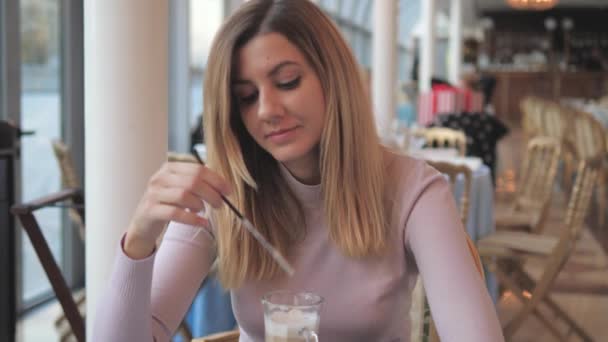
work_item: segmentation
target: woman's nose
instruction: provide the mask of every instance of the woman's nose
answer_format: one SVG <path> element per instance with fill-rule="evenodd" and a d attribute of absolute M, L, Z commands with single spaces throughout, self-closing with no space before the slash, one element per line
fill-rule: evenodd
<path fill-rule="evenodd" d="M 277 93 L 271 90 L 263 90 L 259 94 L 258 117 L 264 121 L 275 122 L 279 118 L 284 115 L 284 111 Z"/>

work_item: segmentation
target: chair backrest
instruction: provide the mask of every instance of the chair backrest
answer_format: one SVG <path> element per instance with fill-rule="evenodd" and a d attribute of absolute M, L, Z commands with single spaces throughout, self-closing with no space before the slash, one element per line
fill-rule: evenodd
<path fill-rule="evenodd" d="M 557 244 L 549 257 L 549 260 L 538 280 L 532 294 L 532 298 L 542 298 L 553 284 L 559 273 L 567 261 L 574 248 L 584 226 L 584 221 L 589 209 L 595 183 L 599 174 L 600 167 L 603 160 L 601 156 L 593 159 L 580 161 L 578 166 L 573 189 L 569 198 L 565 220 L 565 228 L 561 233 Z"/>
<path fill-rule="evenodd" d="M 59 166 L 61 175 L 62 182 L 63 188 L 80 188 L 81 186 L 75 167 L 69 147 L 60 140 L 53 140 L 52 143 L 53 150 Z"/>
<path fill-rule="evenodd" d="M 428 147 L 436 146 L 442 148 L 444 147 L 457 148 L 460 156 L 464 156 L 466 153 L 466 147 L 467 139 L 465 133 L 462 131 L 444 127 L 433 127 L 417 130 L 414 134 L 424 138 Z"/>
<path fill-rule="evenodd" d="M 81 183 L 78 177 L 71 153 L 71 151 L 66 144 L 59 140 L 52 140 L 52 147 L 57 161 L 59 165 L 63 188 L 76 188 L 81 189 Z M 79 212 L 73 208 L 68 208 L 68 215 L 71 221 L 75 224 L 78 229 L 79 236 L 83 242 L 85 238 L 85 224 Z"/>
<path fill-rule="evenodd" d="M 543 120 L 542 113 L 544 109 L 546 103 L 541 99 L 537 97 L 532 96 L 528 96 L 523 99 L 520 104 L 520 108 L 523 114 L 522 121 L 522 127 L 525 134 L 529 137 L 540 135 L 543 129 Z"/>
<path fill-rule="evenodd" d="M 471 198 L 472 172 L 470 168 L 464 165 L 441 161 L 427 161 L 427 163 L 443 174 L 447 175 L 453 190 L 455 190 L 456 182 L 461 174 L 464 179 L 464 188 L 459 199 L 459 206 L 461 217 L 466 228 L 468 222 L 469 200 Z"/>
<path fill-rule="evenodd" d="M 540 131 L 541 135 L 552 137 L 562 141 L 568 128 L 568 120 L 570 116 L 566 108 L 553 101 L 545 101 L 543 109 L 540 112 L 542 126 Z"/>
<path fill-rule="evenodd" d="M 535 214 L 535 221 L 532 225 L 532 229 L 537 232 L 542 230 L 543 223 L 548 214 L 553 186 L 555 180 L 560 159 L 561 149 L 561 144 L 558 139 L 550 137 L 535 137 L 527 143 L 527 150 L 520 171 L 519 181 L 517 185 L 514 210 L 523 211 Z"/>
<path fill-rule="evenodd" d="M 568 133 L 565 138 L 568 143 L 572 145 L 579 160 L 588 160 L 593 159 L 598 156 L 606 154 L 606 133 L 604 128 L 600 122 L 591 114 L 586 112 L 578 111 L 572 113 Z"/>
<path fill-rule="evenodd" d="M 598 156 L 594 158 L 580 161 L 578 167 L 573 189 L 568 204 L 565 220 L 568 234 L 576 241 L 580 234 L 585 223 L 584 221 L 589 209 L 592 196 L 597 179 L 600 174 L 604 156 Z"/>

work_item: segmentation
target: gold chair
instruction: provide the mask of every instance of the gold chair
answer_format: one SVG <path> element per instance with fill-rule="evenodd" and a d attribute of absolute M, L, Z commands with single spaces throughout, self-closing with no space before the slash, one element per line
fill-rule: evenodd
<path fill-rule="evenodd" d="M 76 170 L 69 147 L 60 140 L 52 140 L 52 145 L 53 151 L 59 166 L 63 189 L 81 189 L 81 184 L 78 176 Z M 67 322 L 65 312 L 61 312 L 55 320 L 54 324 L 59 333 L 59 337 L 60 341 L 66 341 L 74 334 L 71 326 L 64 324 Z M 71 221 L 78 229 L 80 239 L 84 242 L 85 236 L 85 225 L 81 214 L 74 206 L 68 206 L 68 215 Z M 74 296 L 75 303 L 84 317 L 84 309 L 86 298 L 84 292 Z"/>
<path fill-rule="evenodd" d="M 60 170 L 63 188 L 70 189 L 77 189 L 81 188 L 81 184 L 79 180 L 69 147 L 60 140 L 53 140 L 52 147 Z M 70 336 L 74 335 L 71 327 L 64 324 L 67 320 L 63 311 L 55 321 L 55 325 L 60 334 L 60 341 L 64 341 L 68 340 Z M 80 238 L 84 241 L 85 235 L 85 225 L 81 215 L 75 207 L 68 207 L 68 214 L 70 219 L 78 228 Z M 168 152 L 168 160 L 174 161 L 191 162 L 197 162 L 193 155 Z M 183 321 L 178 328 L 178 334 L 189 340 L 192 339 L 191 331 Z M 83 314 L 86 300 L 84 293 L 75 295 L 75 303 Z"/>
<path fill-rule="evenodd" d="M 420 129 L 413 132 L 414 135 L 425 139 L 427 146 L 431 147 L 435 145 L 441 148 L 444 147 L 457 148 L 460 156 L 465 156 L 466 152 L 467 139 L 465 134 L 463 131 L 442 127 L 433 127 Z"/>
<path fill-rule="evenodd" d="M 69 147 L 60 140 L 52 140 L 52 146 L 60 171 L 62 183 L 62 187 L 65 189 L 70 188 L 81 188 L 81 184 L 75 167 Z M 85 226 L 79 213 L 73 208 L 68 208 L 68 214 L 70 219 L 78 228 L 81 240 L 84 241 L 85 237 Z"/>
<path fill-rule="evenodd" d="M 472 171 L 468 166 L 442 161 L 427 161 L 427 163 L 443 174 L 448 176 L 453 191 L 454 189 L 459 175 L 462 175 L 464 179 L 464 188 L 459 200 L 459 207 L 462 220 L 466 228 L 468 220 L 469 203 L 471 195 L 472 177 Z"/>
<path fill-rule="evenodd" d="M 569 133 L 566 137 L 567 143 L 571 145 L 577 155 L 582 159 L 591 159 L 600 156 L 607 156 L 607 134 L 605 129 L 601 123 L 591 114 L 586 112 L 578 111 L 572 113 Z M 599 211 L 598 215 L 598 219 L 600 226 L 604 226 L 606 219 L 605 214 L 607 203 L 606 203 L 608 176 L 608 171 L 605 164 L 602 164 L 602 171 L 597 179 L 597 194 L 596 198 Z"/>
<path fill-rule="evenodd" d="M 568 118 L 567 109 L 552 101 L 545 101 L 543 108 L 540 112 L 541 120 L 542 124 L 541 128 L 540 135 L 552 137 L 563 141 L 568 125 Z"/>
<path fill-rule="evenodd" d="M 520 175 L 515 195 L 512 201 L 502 204 L 498 201 L 495 212 L 495 218 L 497 229 L 523 229 L 537 233 L 542 231 L 550 206 L 552 192 L 560 158 L 561 144 L 557 139 L 549 137 L 536 137 L 528 142 L 526 154 L 520 170 Z"/>
<path fill-rule="evenodd" d="M 529 315 L 534 314 L 559 340 L 566 340 L 554 324 L 556 317 L 547 317 L 540 309 L 540 304 L 544 303 L 559 318 L 566 322 L 573 331 L 586 341 L 592 341 L 591 337 L 562 309 L 551 298 L 549 292 L 555 280 L 572 252 L 584 225 L 584 220 L 589 208 L 593 187 L 597 179 L 601 158 L 579 161 L 574 186 L 569 199 L 565 220 L 565 225 L 559 236 L 540 235 L 524 232 L 500 231 L 481 239 L 478 243 L 478 249 L 483 259 L 488 266 L 496 275 L 500 283 L 512 292 L 523 302 L 523 306 L 513 318 L 503 326 L 506 340 L 511 338 Z M 544 262 L 544 269 L 539 278 L 535 279 L 527 273 L 524 267 L 524 261 L 531 259 Z"/>
<path fill-rule="evenodd" d="M 545 105 L 545 101 L 537 97 L 533 96 L 528 96 L 523 99 L 520 103 L 520 108 L 523 114 L 522 121 L 522 128 L 527 138 L 529 138 L 540 135 L 543 130 L 543 119 L 542 115 Z"/>
<path fill-rule="evenodd" d="M 216 334 L 209 335 L 205 337 L 193 339 L 192 342 L 238 342 L 239 340 L 240 334 L 239 330 L 232 330 L 234 331 L 216 333 Z"/>

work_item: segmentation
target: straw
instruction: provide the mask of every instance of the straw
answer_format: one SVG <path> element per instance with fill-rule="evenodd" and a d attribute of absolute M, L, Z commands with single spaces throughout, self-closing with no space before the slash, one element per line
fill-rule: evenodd
<path fill-rule="evenodd" d="M 244 217 L 242 213 L 222 194 L 220 195 L 225 204 L 227 204 L 234 214 L 238 217 L 242 224 L 253 236 L 271 256 L 278 264 L 289 276 L 293 276 L 295 272 L 293 268 L 280 252 L 276 248 L 270 244 L 266 238 L 258 231 L 248 219 Z M 198 162 L 202 165 L 205 164 L 197 153 L 193 153 Z"/>

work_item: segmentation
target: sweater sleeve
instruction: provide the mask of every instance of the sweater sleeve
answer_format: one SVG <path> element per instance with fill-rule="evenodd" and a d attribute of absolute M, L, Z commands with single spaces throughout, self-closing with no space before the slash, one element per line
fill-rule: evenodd
<path fill-rule="evenodd" d="M 189 226 L 171 222 L 157 251 L 145 259 L 133 260 L 125 254 L 121 243 L 108 286 L 100 298 L 94 321 L 93 341 L 113 341 L 117 342 L 128 341 L 169 341 L 181 321 L 209 270 L 215 257 L 215 240 L 211 232 L 203 228 Z"/>
<path fill-rule="evenodd" d="M 495 309 L 482 278 L 477 271 L 467 246 L 465 232 L 448 183 L 445 178 L 435 172 L 434 176 L 427 177 L 418 195 L 406 224 L 406 243 L 412 251 L 423 282 L 433 318 L 442 341 L 494 341 L 504 341 L 500 324 Z"/>

